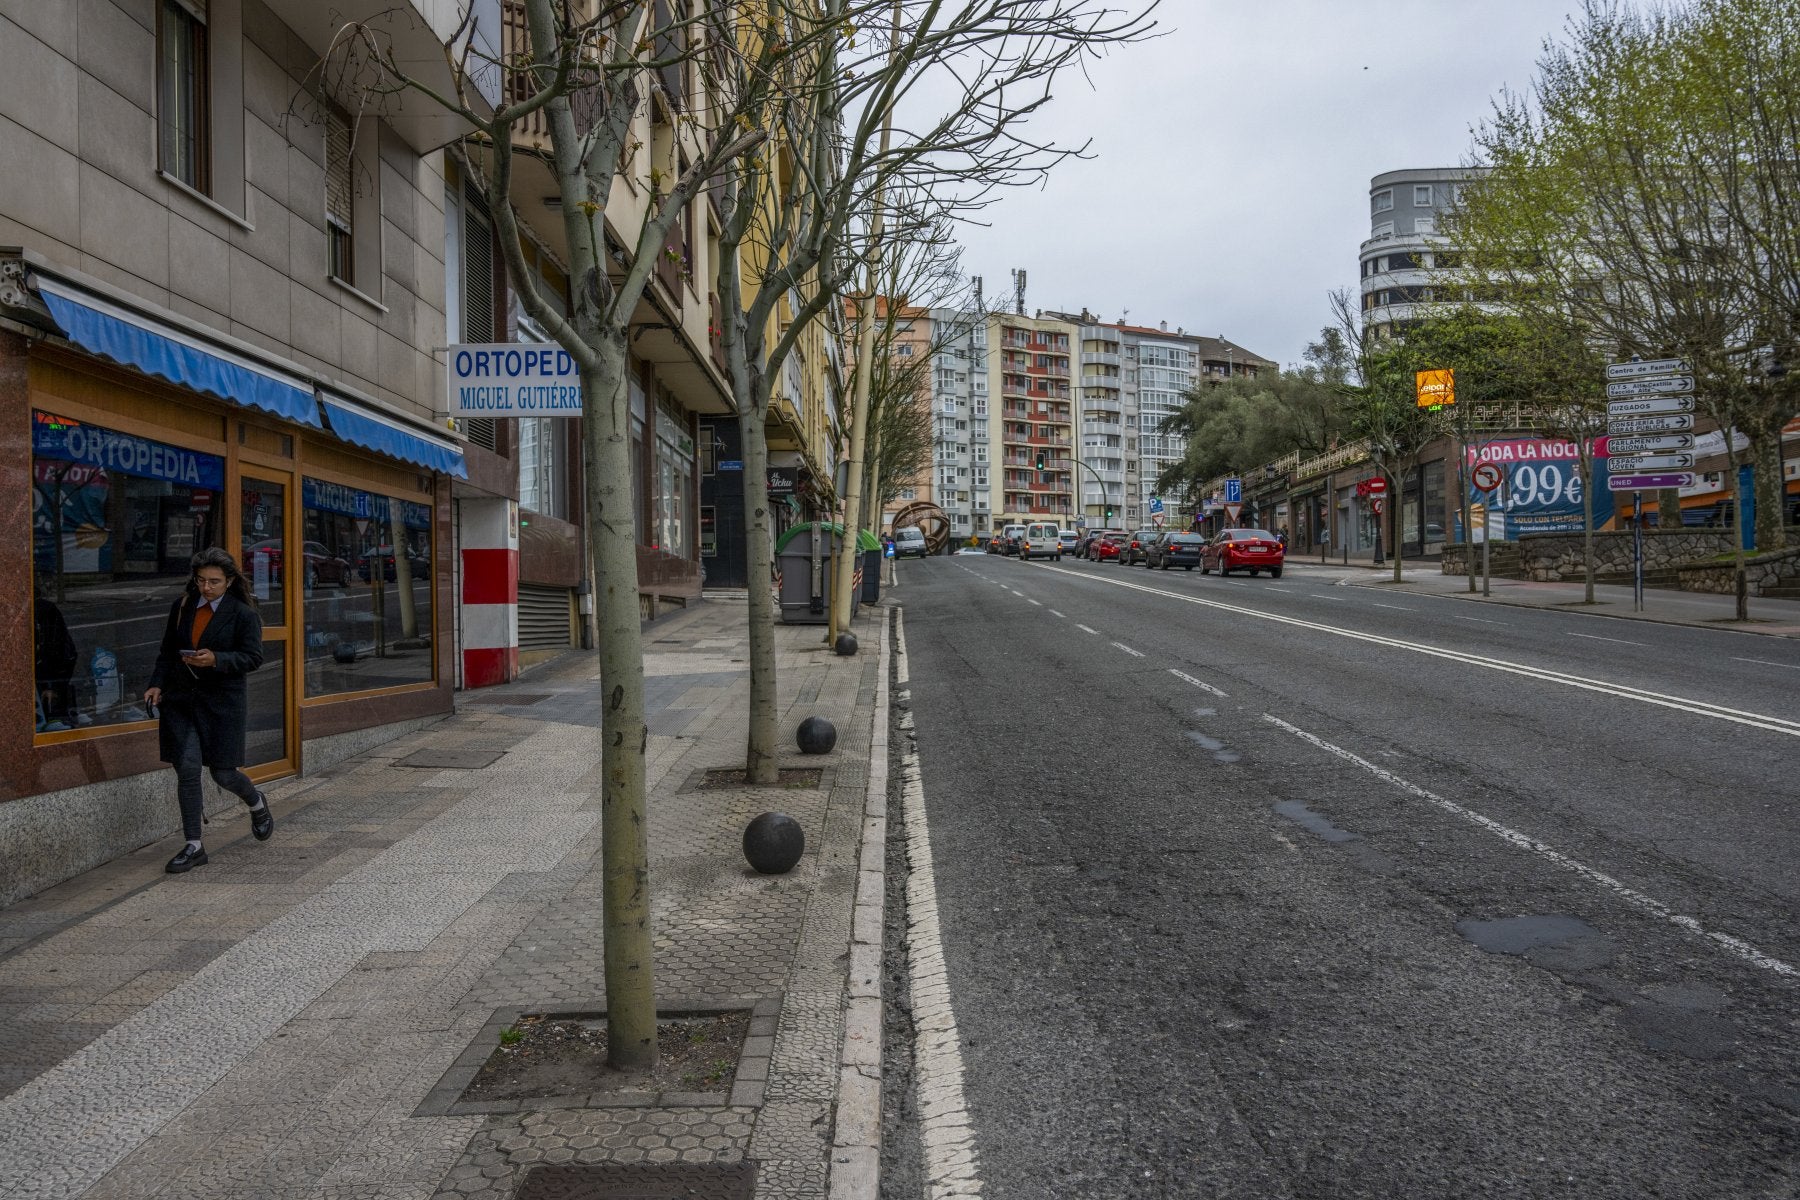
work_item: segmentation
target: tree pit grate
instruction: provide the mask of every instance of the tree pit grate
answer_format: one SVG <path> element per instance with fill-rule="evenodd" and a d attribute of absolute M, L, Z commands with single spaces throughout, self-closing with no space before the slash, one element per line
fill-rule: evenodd
<path fill-rule="evenodd" d="M 735 1162 L 698 1164 L 614 1163 L 540 1165 L 529 1168 L 516 1192 L 515 1200 L 748 1200 L 753 1200 L 757 1170 L 756 1161 L 746 1159 Z"/>
<path fill-rule="evenodd" d="M 823 778 L 823 768 L 781 768 L 778 773 L 778 781 L 771 785 L 756 784 L 748 782 L 745 768 L 715 768 L 706 770 L 700 781 L 692 786 L 690 790 L 732 790 L 746 788 L 778 788 L 796 790 L 807 790 L 820 788 Z"/>

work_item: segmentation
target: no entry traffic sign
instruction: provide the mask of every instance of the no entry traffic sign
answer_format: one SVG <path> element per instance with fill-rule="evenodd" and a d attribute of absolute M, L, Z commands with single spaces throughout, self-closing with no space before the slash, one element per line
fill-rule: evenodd
<path fill-rule="evenodd" d="M 1503 474 L 1500 468 L 1492 462 L 1481 462 L 1474 467 L 1472 474 L 1472 481 L 1477 490 L 1492 491 L 1500 487 L 1503 480 Z"/>

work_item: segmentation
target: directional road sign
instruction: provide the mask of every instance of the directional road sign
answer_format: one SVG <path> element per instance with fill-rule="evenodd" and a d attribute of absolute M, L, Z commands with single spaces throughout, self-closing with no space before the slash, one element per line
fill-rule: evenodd
<path fill-rule="evenodd" d="M 1636 475 L 1610 475 L 1608 481 L 1608 491 L 1660 490 L 1658 489 L 1693 487 L 1698 479 L 1692 472 Z"/>
<path fill-rule="evenodd" d="M 1242 502 L 1242 479 L 1235 477 L 1231 477 L 1224 480 L 1224 499 L 1229 504 Z"/>
<path fill-rule="evenodd" d="M 1608 470 L 1612 472 L 1640 472 L 1689 469 L 1695 466 L 1695 456 L 1689 452 L 1676 454 L 1654 455 L 1614 456 L 1608 459 Z"/>
<path fill-rule="evenodd" d="M 1656 416 L 1619 418 L 1609 421 L 1607 433 L 1615 437 L 1621 436 L 1690 431 L 1695 427 L 1695 416 L 1691 413 Z"/>
<path fill-rule="evenodd" d="M 1690 365 L 1686 360 L 1678 358 L 1656 360 L 1621 362 L 1609 364 L 1606 371 L 1607 379 L 1626 379 L 1685 372 L 1691 369 Z"/>
<path fill-rule="evenodd" d="M 1607 405 L 1609 418 L 1688 412 L 1694 411 L 1694 400 L 1692 396 L 1669 396 L 1646 397 L 1611 401 Z"/>
<path fill-rule="evenodd" d="M 1676 434 L 1671 435 L 1625 438 L 1607 438 L 1606 451 L 1608 456 L 1688 450 L 1694 448 L 1695 440 L 1693 434 Z"/>
<path fill-rule="evenodd" d="M 1692 393 L 1695 385 L 1694 377 L 1686 375 L 1651 377 L 1608 383 L 1605 390 L 1609 398 L 1622 398 L 1636 396 Z"/>

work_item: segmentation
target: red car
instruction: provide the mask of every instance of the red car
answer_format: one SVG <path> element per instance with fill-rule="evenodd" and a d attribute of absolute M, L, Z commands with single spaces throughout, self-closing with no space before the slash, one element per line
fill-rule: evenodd
<path fill-rule="evenodd" d="M 1101 562 L 1118 559 L 1122 545 L 1126 538 L 1124 532 L 1109 532 L 1095 536 L 1088 544 L 1085 556 L 1089 561 Z"/>
<path fill-rule="evenodd" d="M 1266 569 L 1271 577 L 1280 578 L 1283 569 L 1285 549 L 1276 536 L 1264 530 L 1250 529 L 1226 529 L 1208 541 L 1201 551 L 1201 572 L 1206 575 L 1216 568 L 1221 576 L 1229 575 L 1233 570 L 1246 569 L 1253 576 Z"/>

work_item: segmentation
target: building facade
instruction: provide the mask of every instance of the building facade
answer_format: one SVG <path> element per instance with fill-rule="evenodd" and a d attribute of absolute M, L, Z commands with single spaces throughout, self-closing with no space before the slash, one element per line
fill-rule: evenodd
<path fill-rule="evenodd" d="M 990 495 L 997 519 L 1054 518 L 1072 524 L 1075 513 L 1075 402 L 1072 365 L 1078 326 L 1057 317 L 992 314 L 987 319 L 989 397 L 998 397 L 999 415 L 990 421 L 990 436 L 997 451 L 990 466 Z"/>
<path fill-rule="evenodd" d="M 1460 188 L 1483 173 L 1477 168 L 1428 168 L 1391 171 L 1373 177 L 1370 187 L 1371 236 L 1360 247 L 1360 294 L 1364 327 L 1371 335 L 1384 338 L 1398 335 L 1430 305 L 1478 300 L 1461 289 L 1446 295 L 1445 270 L 1454 271 L 1460 264 L 1456 251 L 1444 235 L 1445 213 L 1454 206 Z"/>

